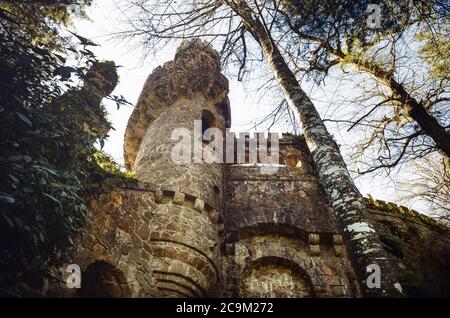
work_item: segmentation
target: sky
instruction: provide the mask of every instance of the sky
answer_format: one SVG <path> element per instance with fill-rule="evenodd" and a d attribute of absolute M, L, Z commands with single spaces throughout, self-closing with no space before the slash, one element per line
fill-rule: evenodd
<path fill-rule="evenodd" d="M 100 46 L 90 48 L 100 60 L 112 60 L 118 65 L 119 83 L 112 94 L 117 95 L 123 95 L 131 104 L 135 105 L 143 85 L 147 77 L 153 69 L 174 57 L 176 46 L 168 46 L 157 54 L 145 57 L 143 50 L 134 43 L 119 40 L 112 38 L 111 34 L 120 30 L 120 25 L 123 25 L 123 17 L 115 3 L 119 0 L 97 0 L 87 11 L 89 19 L 75 20 L 71 30 L 84 37 L 91 39 Z M 273 88 L 273 96 L 262 96 L 256 93 L 259 83 L 250 81 L 246 83 L 238 82 L 234 77 L 228 77 L 230 84 L 230 99 L 232 119 L 231 131 L 255 131 L 254 124 L 270 112 L 274 107 L 275 97 L 279 92 Z M 112 156 L 115 161 L 123 166 L 123 142 L 125 129 L 133 108 L 129 105 L 121 106 L 119 110 L 113 101 L 104 100 L 112 126 L 116 129 L 109 132 L 109 137 L 104 146 L 103 150 Z M 375 198 L 392 202 L 398 201 L 400 194 L 392 181 L 384 176 L 366 176 L 355 179 L 356 184 L 363 195 L 371 194 Z M 342 87 L 332 78 L 326 82 L 325 87 L 327 94 L 310 86 L 303 87 L 312 99 L 323 118 L 333 118 L 331 103 L 328 96 L 333 96 L 338 92 L 342 94 L 348 93 L 348 87 Z M 340 144 L 346 145 L 341 149 L 345 159 L 351 150 L 350 141 L 360 137 L 334 127 L 327 127 Z M 423 205 L 419 202 L 413 202 L 407 206 L 423 211 Z M 286 132 L 286 125 L 277 125 L 270 131 Z"/>

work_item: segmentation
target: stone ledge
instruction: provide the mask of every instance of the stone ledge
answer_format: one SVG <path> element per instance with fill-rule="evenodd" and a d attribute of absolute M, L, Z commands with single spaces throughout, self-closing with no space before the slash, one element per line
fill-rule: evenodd
<path fill-rule="evenodd" d="M 202 199 L 190 194 L 167 190 L 157 190 L 154 185 L 137 181 L 124 181 L 121 185 L 117 186 L 117 189 L 150 192 L 154 193 L 154 201 L 158 204 L 169 204 L 169 203 L 181 206 L 186 206 L 201 213 L 205 212 L 212 223 L 218 225 L 218 227 L 223 226 L 223 216 L 221 212 L 216 210 L 209 204 Z M 122 196 L 115 190 L 111 191 L 111 196 L 113 201 L 122 200 Z"/>

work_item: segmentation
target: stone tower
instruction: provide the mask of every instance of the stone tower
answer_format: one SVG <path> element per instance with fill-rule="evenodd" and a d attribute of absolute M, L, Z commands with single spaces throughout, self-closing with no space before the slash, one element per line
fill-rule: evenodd
<path fill-rule="evenodd" d="M 111 192 L 101 194 L 92 199 L 86 225 L 71 254 L 70 263 L 78 264 L 82 271 L 81 289 L 76 291 L 65 288 L 51 288 L 45 293 L 70 296 L 158 297 L 360 297 L 361 293 L 339 229 L 325 195 L 319 183 L 306 142 L 302 136 L 283 135 L 279 144 L 280 166 L 276 173 L 265 175 L 257 165 L 192 162 L 177 163 L 172 158 L 172 151 L 177 140 L 172 138 L 173 129 L 193 130 L 195 120 L 202 121 L 202 129 L 214 127 L 225 133 L 225 129 L 230 126 L 230 109 L 227 97 L 229 81 L 220 73 L 219 56 L 210 46 L 198 40 L 183 43 L 176 52 L 175 59 L 154 70 L 147 79 L 138 102 L 129 120 L 125 135 L 124 155 L 126 168 L 136 172 L 137 181 L 125 181 Z M 368 198 L 369 215 L 386 250 L 394 262 L 403 286 L 413 296 L 450 296 L 450 287 L 447 279 L 450 275 L 449 230 L 426 217 L 408 209 Z"/>
<path fill-rule="evenodd" d="M 174 60 L 155 70 L 148 78 L 135 110 L 130 118 L 125 137 L 125 150 L 126 166 L 136 172 L 138 180 L 152 186 L 155 191 L 155 199 L 158 205 L 154 211 L 150 228 L 150 251 L 155 257 L 153 263 L 153 273 L 162 296 L 168 295 L 181 296 L 205 296 L 219 279 L 218 267 L 219 243 L 217 223 L 222 210 L 224 188 L 224 165 L 218 163 L 212 164 L 194 163 L 193 157 L 191 163 L 180 164 L 172 160 L 172 150 L 177 141 L 172 139 L 172 132 L 176 129 L 185 128 L 192 132 L 195 120 L 203 119 L 215 127 L 223 130 L 230 125 L 230 113 L 226 96 L 228 92 L 228 81 L 220 72 L 219 59 L 217 53 L 201 41 L 183 42 L 178 49 Z"/>

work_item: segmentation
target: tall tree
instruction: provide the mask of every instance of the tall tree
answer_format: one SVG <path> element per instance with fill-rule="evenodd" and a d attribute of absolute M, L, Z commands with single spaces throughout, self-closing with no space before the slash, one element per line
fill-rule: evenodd
<path fill-rule="evenodd" d="M 449 121 L 442 111 L 448 101 L 448 79 L 446 74 L 435 72 L 423 82 L 418 79 L 424 76 L 417 71 L 405 81 L 403 69 L 415 57 L 404 53 L 413 37 L 411 33 L 412 29 L 420 30 L 421 38 L 427 41 L 421 52 L 429 55 L 433 51 L 434 60 L 425 57 L 428 63 L 439 61 L 441 71 L 447 59 L 443 42 L 448 43 L 449 35 L 448 30 L 449 4 L 441 1 L 404 1 L 386 0 L 377 5 L 365 0 L 351 1 L 308 1 L 286 0 L 277 9 L 279 16 L 278 22 L 287 26 L 292 31 L 293 41 L 300 41 L 304 49 L 292 53 L 296 61 L 303 60 L 305 64 L 304 72 L 327 74 L 333 65 L 351 65 L 359 71 L 369 75 L 386 88 L 387 92 L 377 104 L 372 106 L 369 114 L 388 105 L 393 109 L 388 126 L 385 119 L 375 135 L 385 137 L 386 126 L 392 127 L 396 131 L 403 130 L 402 136 L 387 137 L 381 142 L 393 150 L 386 157 L 380 156 L 379 163 L 368 169 L 369 172 L 379 168 L 388 168 L 395 167 L 405 158 L 415 158 L 438 148 L 448 159 L 450 152 L 450 134 L 448 130 Z M 414 123 L 406 127 L 403 122 L 405 117 L 411 118 Z M 417 139 L 421 145 L 417 151 L 412 145 Z M 371 28 L 368 24 L 369 19 L 379 20 Z M 434 146 L 428 143 L 424 136 L 432 139 Z"/>
<path fill-rule="evenodd" d="M 365 136 L 354 149 L 351 159 L 359 175 L 402 171 L 395 179 L 401 183 L 401 177 L 409 173 L 407 167 L 419 168 L 415 184 L 423 186 L 409 189 L 408 199 L 422 197 L 421 201 L 428 205 L 430 212 L 442 219 L 448 218 L 448 209 L 442 209 L 436 201 L 444 202 L 448 197 L 441 191 L 436 191 L 432 197 L 422 190 L 427 176 L 431 188 L 437 179 L 443 178 L 442 169 L 432 169 L 437 175 L 419 173 L 421 167 L 428 164 L 440 155 L 444 157 L 440 162 L 448 162 L 448 153 L 450 148 L 449 83 L 447 71 L 450 66 L 447 52 L 450 41 L 449 14 L 450 5 L 445 1 L 408 1 L 385 0 L 375 5 L 368 1 L 308 1 L 284 0 L 276 10 L 279 16 L 278 23 L 289 28 L 293 43 L 299 43 L 283 52 L 293 60 L 301 71 L 318 80 L 325 78 L 335 65 L 342 68 L 340 79 L 357 75 L 354 84 L 359 97 L 346 96 L 342 106 L 355 109 L 346 116 L 326 120 L 346 125 L 348 130 L 357 129 Z M 339 76 L 335 68 L 332 76 Z M 333 108 L 338 108 L 336 100 Z"/>
<path fill-rule="evenodd" d="M 149 1 L 137 1 L 137 6 L 143 9 L 144 16 L 128 17 L 133 29 L 119 35 L 125 36 L 144 35 L 146 44 L 182 38 L 207 37 L 211 40 L 222 38 L 222 54 L 226 59 L 233 53 L 240 62 L 240 71 L 245 63 L 248 54 L 246 37 L 249 33 L 260 47 L 260 51 L 278 83 L 304 134 L 318 172 L 320 181 L 326 191 L 336 218 L 343 228 L 344 236 L 363 291 L 366 296 L 399 296 L 402 292 L 373 227 L 368 218 L 364 200 L 354 184 L 336 145 L 325 126 L 312 102 L 301 88 L 296 78 L 283 57 L 273 36 L 274 19 L 268 13 L 268 8 L 273 10 L 272 2 L 268 1 L 261 3 L 255 1 L 250 4 L 242 0 L 222 0 L 218 1 L 194 1 L 176 6 L 170 1 L 156 1 L 158 7 L 146 7 Z M 380 265 L 382 277 L 382 288 L 370 288 L 366 285 L 367 271 L 374 264 Z M 235 53 L 240 42 L 241 55 Z"/>

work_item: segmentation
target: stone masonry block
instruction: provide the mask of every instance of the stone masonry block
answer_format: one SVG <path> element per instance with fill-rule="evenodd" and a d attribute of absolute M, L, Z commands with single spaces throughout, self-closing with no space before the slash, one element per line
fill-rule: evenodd
<path fill-rule="evenodd" d="M 112 191 L 111 193 L 111 197 L 113 201 L 114 202 L 120 206 L 123 204 L 123 199 L 121 194 L 115 191 Z"/>
<path fill-rule="evenodd" d="M 308 236 L 308 243 L 312 245 L 318 245 L 320 242 L 320 238 L 319 234 L 311 233 L 309 233 Z"/>
<path fill-rule="evenodd" d="M 341 297 L 346 295 L 344 286 L 340 285 L 335 285 L 333 286 L 332 287 L 332 292 L 335 297 Z"/>
<path fill-rule="evenodd" d="M 336 245 L 343 245 L 343 239 L 341 235 L 339 234 L 334 234 L 333 237 L 333 244 Z"/>
<path fill-rule="evenodd" d="M 213 209 L 208 212 L 208 216 L 211 222 L 215 224 L 215 222 L 216 224 L 219 218 L 219 213 L 215 210 Z"/>
<path fill-rule="evenodd" d="M 310 245 L 310 253 L 313 257 L 314 256 L 320 255 L 320 245 Z"/>
<path fill-rule="evenodd" d="M 234 255 L 235 253 L 235 244 L 230 243 L 226 243 L 225 246 L 225 254 L 228 255 Z"/>
<path fill-rule="evenodd" d="M 196 198 L 194 205 L 194 209 L 200 212 L 202 212 L 204 209 L 205 205 L 204 201 L 198 198 Z"/>
<path fill-rule="evenodd" d="M 158 203 L 162 203 L 163 197 L 163 192 L 161 191 L 156 191 L 154 197 L 155 195 L 155 202 Z"/>
<path fill-rule="evenodd" d="M 334 245 L 333 248 L 335 255 L 339 257 L 340 256 L 343 254 L 343 246 L 341 245 Z"/>
<path fill-rule="evenodd" d="M 173 203 L 179 205 L 183 205 L 184 203 L 185 198 L 185 194 L 180 192 L 176 192 L 174 195 L 173 199 Z"/>

